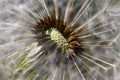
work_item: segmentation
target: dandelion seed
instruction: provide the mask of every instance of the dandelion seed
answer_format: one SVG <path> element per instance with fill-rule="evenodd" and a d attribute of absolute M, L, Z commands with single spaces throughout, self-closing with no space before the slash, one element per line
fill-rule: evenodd
<path fill-rule="evenodd" d="M 120 39 L 120 31 L 119 26 L 120 16 L 120 7 L 119 5 L 120 1 L 114 0 L 116 1 L 108 0 L 26 0 L 28 1 L 18 0 L 15 1 L 11 0 L 4 0 L 6 1 L 0 0 L 0 4 L 2 4 L 0 8 L 1 9 L 0 16 L 0 76 L 2 80 L 118 80 L 120 79 L 119 75 L 120 75 L 119 67 L 120 63 L 120 54 L 119 56 L 120 51 L 120 47 L 119 43 Z"/>

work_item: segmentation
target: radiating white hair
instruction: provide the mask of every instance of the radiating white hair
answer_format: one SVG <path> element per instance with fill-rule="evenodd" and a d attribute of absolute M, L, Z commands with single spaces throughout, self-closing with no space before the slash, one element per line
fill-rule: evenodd
<path fill-rule="evenodd" d="M 120 26 L 120 0 L 0 0 L 0 80 L 7 80 L 7 78 L 12 76 L 11 73 L 12 73 L 16 63 L 15 59 L 16 61 L 23 53 L 23 55 L 29 53 L 29 57 L 33 56 L 34 53 L 38 52 L 41 48 L 41 46 L 37 46 L 35 42 L 35 36 L 36 35 L 31 32 L 31 27 L 36 24 L 39 20 L 40 19 L 44 19 L 45 16 L 50 16 L 55 15 L 55 16 L 57 20 L 60 16 L 68 25 L 72 25 L 75 31 L 79 31 L 80 28 L 86 26 L 86 30 L 83 35 L 78 38 L 85 40 L 81 43 L 87 44 L 90 44 L 90 53 L 82 55 L 81 62 L 84 62 L 80 65 L 74 64 L 78 71 L 79 72 L 71 71 L 63 71 L 62 68 L 56 68 L 55 64 L 50 64 L 49 67 L 45 67 L 46 70 L 42 70 L 41 68 L 38 68 L 38 73 L 36 73 L 35 77 L 42 75 L 42 72 L 48 74 L 47 73 L 43 71 L 47 71 L 52 75 L 47 75 L 48 77 L 47 78 L 41 77 L 40 76 L 40 79 L 31 78 L 34 80 L 88 80 L 120 80 Z M 24 73 L 19 77 L 15 78 L 14 79 L 17 80 L 29 80 L 30 78 L 25 79 L 23 75 Z M 47 56 L 47 60 L 52 60 L 54 56 L 50 55 L 51 56 Z M 84 71 L 83 73 L 82 68 L 85 68 L 86 71 L 89 75 L 89 77 Z M 24 70 L 29 72 L 29 68 L 34 66 L 33 65 L 35 64 L 30 65 L 27 70 Z M 79 68 L 82 64 L 86 67 Z M 110 46 L 104 46 L 101 44 L 106 44 Z M 13 80 L 13 76 L 11 79 L 8 80 Z M 92 36 L 96 36 L 93 39 Z M 39 61 L 35 61 L 36 64 Z M 70 78 L 67 78 L 69 74 Z M 91 70 L 87 69 L 86 68 L 91 68 L 89 69 Z M 27 48 L 25 47 L 28 46 Z M 33 60 L 32 58 L 31 61 Z M 45 62 L 44 65 L 46 64 Z"/>

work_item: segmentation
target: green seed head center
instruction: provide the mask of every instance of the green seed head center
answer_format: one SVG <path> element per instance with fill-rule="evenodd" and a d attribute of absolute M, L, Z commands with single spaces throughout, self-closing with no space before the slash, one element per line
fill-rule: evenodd
<path fill-rule="evenodd" d="M 68 46 L 68 44 L 66 40 L 62 34 L 58 31 L 56 30 L 58 29 L 52 28 L 46 31 L 46 36 L 47 34 L 52 41 L 53 41 L 59 46 L 63 48 L 67 48 Z"/>

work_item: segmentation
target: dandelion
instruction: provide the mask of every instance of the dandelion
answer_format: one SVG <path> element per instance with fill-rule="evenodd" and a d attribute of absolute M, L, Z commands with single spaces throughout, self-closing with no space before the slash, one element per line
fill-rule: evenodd
<path fill-rule="evenodd" d="M 120 39 L 120 32 L 119 28 L 120 24 L 120 1 L 114 0 L 116 1 L 110 0 L 26 0 L 28 1 L 20 0 L 4 0 L 6 1 L 0 0 L 1 5 L 0 32 L 0 67 L 1 71 L 0 72 L 2 80 L 119 80 L 120 70 L 119 71 L 120 59 L 120 47 L 119 43 Z"/>

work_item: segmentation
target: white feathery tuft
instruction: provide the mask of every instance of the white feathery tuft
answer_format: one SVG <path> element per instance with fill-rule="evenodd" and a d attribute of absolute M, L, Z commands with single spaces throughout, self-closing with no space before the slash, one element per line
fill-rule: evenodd
<path fill-rule="evenodd" d="M 0 0 L 0 80 L 14 80 L 120 80 L 120 1 L 118 0 Z M 83 40 L 82 41 L 79 45 L 83 44 L 88 46 L 90 48 L 89 49 L 88 53 L 84 53 L 78 52 L 81 56 L 76 55 L 75 56 L 70 58 L 74 61 L 72 61 L 68 58 L 69 67 L 66 63 L 67 69 L 65 70 L 63 65 L 59 65 L 60 67 L 56 66 L 56 64 L 54 64 L 56 56 L 56 53 L 60 54 L 58 47 L 52 49 L 53 51 L 49 50 L 50 46 L 54 44 L 49 42 L 51 41 L 44 42 L 46 43 L 39 46 L 38 47 L 38 43 L 35 42 L 35 34 L 32 33 L 33 26 L 41 19 L 43 19 L 47 16 L 55 16 L 56 19 L 61 18 L 66 22 L 68 26 L 64 29 L 72 28 L 73 31 L 69 34 L 72 35 L 77 35 L 79 40 Z M 82 32 L 82 34 L 79 34 L 81 30 L 81 29 L 85 28 L 85 31 Z M 44 55 L 44 51 L 49 54 L 48 55 Z M 60 56 L 59 54 L 58 59 L 61 58 L 61 54 Z M 22 69 L 22 73 L 18 72 Z M 63 56 L 62 59 L 64 60 Z M 72 65 L 70 64 L 73 63 Z M 30 73 L 31 70 L 31 75 Z"/>

